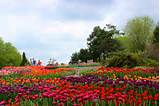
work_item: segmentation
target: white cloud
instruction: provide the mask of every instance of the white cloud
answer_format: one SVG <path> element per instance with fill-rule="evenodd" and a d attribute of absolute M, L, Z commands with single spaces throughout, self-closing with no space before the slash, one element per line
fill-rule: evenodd
<path fill-rule="evenodd" d="M 8 6 L 7 5 L 11 6 L 11 8 L 13 7 L 17 7 L 21 5 L 32 6 L 32 7 L 41 8 L 53 8 L 57 5 L 60 0 L 0 0 L 0 5 Z"/>
<path fill-rule="evenodd" d="M 35 1 L 31 0 L 30 1 L 30 2 L 34 2 L 34 6 L 37 8 L 43 8 L 41 9 L 46 8 L 47 8 L 51 10 L 54 10 L 57 6 L 60 0 L 33 0 Z"/>
<path fill-rule="evenodd" d="M 113 0 L 112 5 L 103 9 L 105 16 L 100 20 L 95 20 L 90 21 L 82 19 L 71 21 L 72 19 L 68 20 L 46 19 L 44 17 L 41 13 L 45 12 L 42 10 L 45 9 L 49 11 L 53 10 L 57 7 L 59 3 L 63 3 L 58 0 L 26 0 L 20 1 L 22 0 L 15 0 L 14 2 L 11 0 L 0 0 L 0 6 L 9 6 L 10 10 L 6 13 L 2 13 L 0 17 L 0 36 L 6 41 L 12 42 L 16 46 L 17 46 L 20 51 L 26 51 L 29 57 L 33 57 L 41 59 L 44 61 L 49 58 L 53 56 L 59 61 L 64 62 L 62 61 L 68 62 L 70 57 L 73 52 L 77 51 L 81 48 L 86 46 L 86 40 L 89 35 L 92 31 L 94 26 L 98 25 L 102 27 L 109 23 L 116 25 L 120 25 L 118 27 L 122 29 L 127 21 L 135 16 L 142 15 L 148 15 L 153 17 L 157 17 L 157 8 L 157 3 L 153 3 L 148 0 L 136 0 L 132 1 L 124 0 L 118 1 L 120 0 Z M 25 7 L 27 12 L 20 10 L 16 10 L 17 7 L 25 6 L 25 3 L 30 8 Z M 19 40 L 22 40 L 21 44 L 25 38 L 29 41 L 28 45 L 24 44 L 19 45 Z M 32 49 L 28 46 L 32 44 L 30 43 L 34 43 Z M 97 9 L 95 7 L 94 11 L 102 11 Z M 76 11 L 75 6 L 71 7 Z M 82 6 L 81 8 L 86 9 L 88 8 Z M 18 13 L 14 11 L 23 11 Z M 52 13 L 47 15 L 52 16 Z M 96 5 L 90 7 L 91 9 Z M 27 35 L 29 37 L 23 37 Z M 13 8 L 14 12 L 11 11 Z M 152 13 L 155 9 L 156 11 Z M 32 40 L 36 40 L 35 42 Z M 23 47 L 20 45 L 24 45 Z M 44 47 L 40 46 L 44 45 Z M 142 3 L 145 2 L 145 4 Z M 106 14 L 105 10 L 106 8 Z M 55 11 L 58 12 L 58 10 Z"/>
<path fill-rule="evenodd" d="M 6 16 L 2 16 L 4 17 L 0 18 L 0 23 L 2 23 L 2 25 L 0 25 L 0 33 L 2 33 L 2 37 L 6 40 L 13 42 L 20 36 L 24 36 L 22 35 L 17 34 L 21 32 L 22 32 L 26 33 L 24 32 L 31 31 L 35 31 L 36 28 L 34 27 L 39 25 L 38 24 L 37 22 L 36 24 L 37 16 L 33 15 L 20 16 L 14 15 L 8 15 Z"/>
<path fill-rule="evenodd" d="M 46 35 L 52 33 L 66 33 L 66 35 L 70 35 L 79 39 L 79 38 L 83 38 L 86 34 L 86 32 L 88 32 L 89 27 L 90 29 L 90 25 L 86 22 L 79 21 L 75 22 L 70 22 L 72 21 L 68 22 L 65 22 L 57 21 L 55 22 L 51 22 L 44 28 L 42 33 L 45 35 L 46 33 Z"/>
<path fill-rule="evenodd" d="M 159 12 L 158 7 L 158 0 L 153 1 L 151 0 L 120 0 L 122 1 L 117 0 L 113 0 L 113 4 L 115 5 L 112 5 L 105 17 L 102 23 L 108 23 L 113 24 L 118 26 L 118 28 L 123 29 L 128 20 L 138 16 L 149 16 L 155 20 L 153 21 L 157 21 L 158 20 L 158 16 L 157 18 Z"/>

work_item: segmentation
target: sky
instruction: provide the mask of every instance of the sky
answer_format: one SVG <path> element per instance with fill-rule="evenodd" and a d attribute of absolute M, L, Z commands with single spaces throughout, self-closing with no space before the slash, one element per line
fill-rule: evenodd
<path fill-rule="evenodd" d="M 107 24 L 111 24 L 116 25 L 118 29 L 123 30 L 128 20 L 138 16 L 149 16 L 157 23 L 159 19 L 159 4 L 158 0 L 0 0 L 0 36 L 5 42 L 10 42 L 18 49 L 20 53 L 25 52 L 28 59 L 29 58 L 34 58 L 38 60 L 42 60 L 43 64 L 47 64 L 48 58 L 54 58 L 57 62 L 62 63 L 68 63 L 72 54 L 73 53 L 80 50 L 82 48 L 87 48 L 87 39 L 95 26 L 99 26 L 103 27 Z"/>

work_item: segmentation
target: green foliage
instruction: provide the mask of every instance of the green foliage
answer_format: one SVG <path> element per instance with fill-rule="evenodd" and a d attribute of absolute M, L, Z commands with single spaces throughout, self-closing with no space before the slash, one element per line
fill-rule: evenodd
<path fill-rule="evenodd" d="M 142 60 L 144 61 L 143 62 L 144 66 L 155 67 L 155 66 L 159 66 L 159 62 L 150 58 L 146 58 Z"/>
<path fill-rule="evenodd" d="M 83 68 L 89 67 L 100 66 L 100 63 L 94 63 L 92 64 L 81 65 L 75 64 L 70 64 L 69 66 L 61 67 L 62 68 L 81 68 L 85 67 Z"/>
<path fill-rule="evenodd" d="M 150 58 L 146 57 L 145 57 L 143 52 L 132 53 L 125 51 L 121 51 L 117 52 L 114 52 L 109 54 L 109 57 L 105 60 L 101 61 L 101 64 L 106 66 L 109 67 L 127 67 L 131 68 L 129 67 L 142 66 L 147 66 L 151 67 L 158 66 L 159 64 L 159 62 Z"/>
<path fill-rule="evenodd" d="M 87 40 L 88 47 L 91 53 L 92 58 L 95 62 L 96 61 L 98 60 L 99 62 L 101 55 L 104 59 L 108 54 L 110 52 L 115 51 L 119 49 L 119 45 L 117 41 L 114 38 L 113 40 L 113 35 L 118 34 L 119 34 L 119 32 L 116 28 L 115 26 L 108 24 L 110 25 L 105 25 L 107 26 L 102 29 L 98 26 L 94 27 L 93 32 L 90 34 L 88 39 Z"/>
<path fill-rule="evenodd" d="M 6 44 L 0 37 L 0 67 L 7 66 L 18 66 L 20 64 L 21 60 L 21 56 L 19 52 L 17 50 L 12 44 L 8 42 Z"/>
<path fill-rule="evenodd" d="M 91 56 L 90 57 L 90 53 L 88 49 L 80 49 L 79 55 L 78 56 L 80 61 L 81 59 L 81 62 L 87 62 L 87 60 L 90 60 Z"/>
<path fill-rule="evenodd" d="M 147 17 L 137 17 L 133 19 L 128 22 L 125 28 L 125 35 L 123 34 L 125 36 L 116 36 L 119 35 L 123 35 L 115 28 L 117 27 L 109 24 L 108 24 L 102 29 L 98 26 L 94 27 L 93 31 L 89 36 L 87 40 L 88 48 L 86 49 L 81 49 L 78 53 L 74 53 L 71 58 L 71 62 L 69 63 L 78 63 L 78 60 L 82 60 L 80 61 L 85 62 L 89 59 L 92 59 L 97 62 L 102 61 L 100 62 L 104 65 L 118 67 L 124 67 L 124 66 L 128 67 L 132 67 L 144 64 L 148 65 L 150 64 L 154 66 L 158 63 L 149 59 L 153 59 L 158 60 L 159 58 L 159 28 L 158 23 L 156 27 L 152 19 L 146 16 Z M 148 64 L 145 62 L 149 62 Z"/>
<path fill-rule="evenodd" d="M 128 36 L 118 36 L 114 38 L 114 39 L 118 41 L 118 42 L 121 46 L 122 51 L 124 49 L 130 48 L 127 46 L 129 46 L 128 43 L 129 43 Z"/>
<path fill-rule="evenodd" d="M 146 48 L 145 53 L 145 57 L 153 59 L 158 61 L 159 59 L 159 43 L 151 43 L 147 45 Z"/>
<path fill-rule="evenodd" d="M 107 58 L 108 53 L 115 51 L 121 50 L 122 48 L 119 42 L 115 39 L 114 40 L 114 35 L 120 35 L 119 31 L 116 28 L 116 26 L 108 24 L 107 23 L 106 28 L 105 26 L 102 30 L 99 26 L 94 27 L 93 32 L 90 34 L 88 39 L 87 40 L 88 48 L 86 49 L 79 49 L 81 50 L 77 53 L 73 53 L 71 57 L 70 64 L 77 63 L 78 63 L 78 60 L 81 60 L 81 62 L 87 62 L 87 60 L 100 61 L 100 60 L 105 58 L 106 56 Z"/>
<path fill-rule="evenodd" d="M 153 33 L 154 35 L 153 43 L 159 43 L 159 24 L 157 24 L 155 28 Z"/>
<path fill-rule="evenodd" d="M 133 19 L 128 22 L 125 28 L 125 33 L 128 37 L 129 38 L 128 41 L 129 48 L 128 49 L 132 52 L 144 51 L 146 47 L 146 44 L 152 39 L 153 35 L 154 23 L 151 18 L 147 17 L 137 17 Z"/>
<path fill-rule="evenodd" d="M 140 65 L 140 64 L 142 60 L 140 57 L 141 53 L 131 53 L 124 51 L 121 51 L 117 52 L 111 53 L 107 59 L 102 61 L 102 64 L 108 67 L 134 67 Z"/>
<path fill-rule="evenodd" d="M 30 65 L 30 64 L 26 57 L 24 51 L 22 57 L 22 61 L 20 65 L 21 66 L 23 66 Z"/>
<path fill-rule="evenodd" d="M 80 51 L 76 53 L 73 53 L 71 57 L 70 64 L 78 63 L 79 59 L 81 62 L 88 62 L 86 61 L 91 59 L 91 54 L 88 49 L 80 49 Z"/>
<path fill-rule="evenodd" d="M 69 63 L 71 64 L 78 63 L 79 58 L 79 54 L 76 52 L 72 54 L 71 59 Z"/>
<path fill-rule="evenodd" d="M 125 31 L 126 37 L 128 37 L 127 41 L 125 41 L 128 46 L 124 46 L 131 52 L 135 52 L 134 53 L 141 51 L 144 52 L 144 56 L 145 58 L 149 58 L 157 60 L 159 59 L 159 28 L 158 23 L 155 28 L 155 25 L 152 19 L 148 17 L 138 17 L 129 21 L 126 26 Z M 122 45 L 126 45 L 123 42 L 124 40 L 120 38 L 117 39 L 121 42 L 122 42 Z M 144 58 L 143 60 L 145 61 Z M 149 60 L 148 62 L 150 62 Z"/>
<path fill-rule="evenodd" d="M 153 35 L 153 36 L 150 42 L 149 41 L 146 47 L 145 53 L 146 57 L 153 59 L 158 61 L 159 59 L 159 25 L 157 24 L 154 30 Z"/>
<path fill-rule="evenodd" d="M 91 70 L 82 70 L 80 71 L 80 75 L 86 75 L 91 73 L 92 72 L 96 72 L 98 70 L 94 69 L 89 69 Z"/>

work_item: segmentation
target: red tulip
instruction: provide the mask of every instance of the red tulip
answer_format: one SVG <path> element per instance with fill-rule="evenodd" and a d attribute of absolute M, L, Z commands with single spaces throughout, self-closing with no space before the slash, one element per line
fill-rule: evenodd
<path fill-rule="evenodd" d="M 146 96 L 143 97 L 144 100 L 148 100 L 148 97 Z"/>
<path fill-rule="evenodd" d="M 4 100 L 0 102 L 0 105 L 5 105 L 6 103 L 6 101 Z"/>
<path fill-rule="evenodd" d="M 150 100 L 152 100 L 153 96 L 152 98 L 152 95 L 149 95 L 148 98 Z"/>
<path fill-rule="evenodd" d="M 159 94 L 155 94 L 154 96 L 154 100 L 159 100 Z"/>
<path fill-rule="evenodd" d="M 140 98 L 138 98 L 137 105 L 140 105 L 142 103 L 142 99 Z"/>

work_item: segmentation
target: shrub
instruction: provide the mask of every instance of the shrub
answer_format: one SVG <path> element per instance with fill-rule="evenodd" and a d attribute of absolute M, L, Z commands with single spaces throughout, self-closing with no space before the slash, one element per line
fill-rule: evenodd
<path fill-rule="evenodd" d="M 133 67 L 140 65 L 142 61 L 141 54 L 142 53 L 130 53 L 126 51 L 119 51 L 121 52 L 111 53 L 107 59 L 102 61 L 102 63 L 101 61 L 102 65 L 104 65 L 108 67 L 130 67 L 128 68 Z"/>
<path fill-rule="evenodd" d="M 146 58 L 144 59 L 143 60 L 143 64 L 146 66 L 154 67 L 155 66 L 159 66 L 159 62 L 150 58 Z"/>
<path fill-rule="evenodd" d="M 125 67 L 129 68 L 137 66 L 148 66 L 150 67 L 159 66 L 159 62 L 156 60 L 146 57 L 145 58 L 145 54 L 142 52 L 135 53 L 131 53 L 126 51 L 119 51 L 121 52 L 116 52 L 109 54 L 108 58 L 106 60 L 102 60 L 101 63 L 103 65 L 107 67 Z"/>

